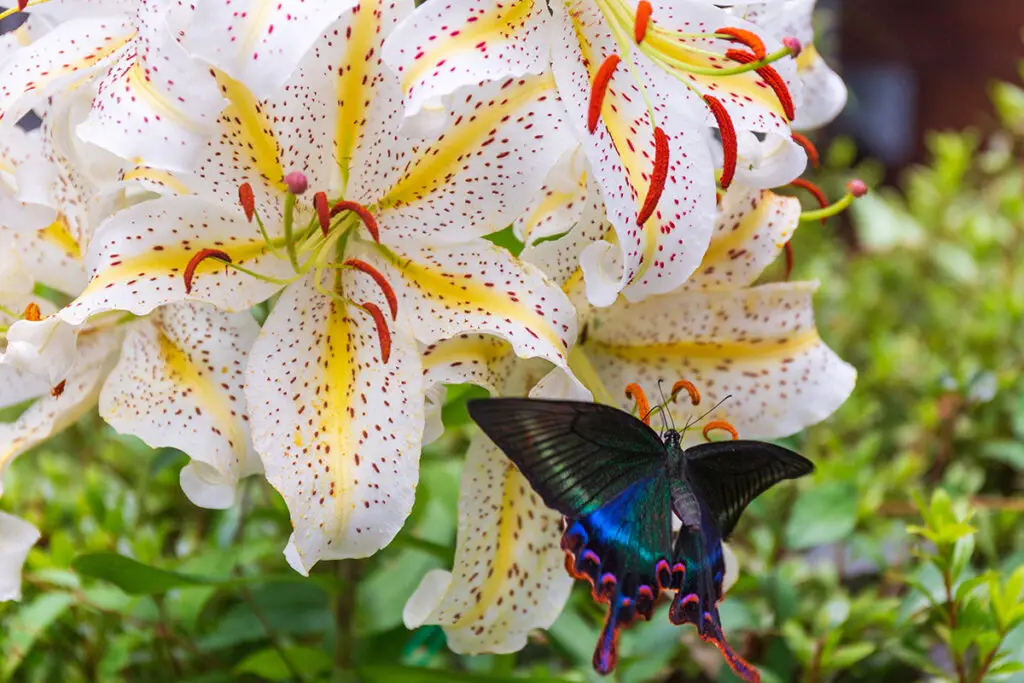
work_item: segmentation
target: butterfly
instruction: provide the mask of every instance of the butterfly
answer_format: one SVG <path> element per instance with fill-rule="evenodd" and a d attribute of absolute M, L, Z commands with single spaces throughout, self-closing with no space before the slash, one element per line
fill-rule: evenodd
<path fill-rule="evenodd" d="M 566 551 L 566 568 L 573 577 L 590 581 L 594 599 L 610 605 L 592 660 L 596 672 L 607 675 L 616 667 L 618 633 L 638 619 L 650 620 L 659 594 L 675 590 L 668 617 L 675 625 L 694 624 L 701 639 L 715 643 L 736 675 L 752 683 L 760 681 L 759 672 L 731 649 L 723 633 L 717 604 L 721 599 L 725 568 L 721 541 L 729 536 L 748 503 L 779 481 L 803 476 L 813 471 L 813 463 L 784 447 L 756 441 L 738 440 L 706 443 L 683 449 L 681 432 L 667 427 L 662 435 L 632 414 L 604 404 L 536 399 L 496 398 L 469 401 L 468 413 L 492 441 L 508 456 L 547 505 L 566 517 L 561 547 Z M 682 528 L 672 541 L 672 513 L 682 521 Z"/>

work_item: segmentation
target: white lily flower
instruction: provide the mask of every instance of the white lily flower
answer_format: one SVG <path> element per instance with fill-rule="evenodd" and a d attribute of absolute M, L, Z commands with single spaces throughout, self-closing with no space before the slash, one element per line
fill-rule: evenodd
<path fill-rule="evenodd" d="M 186 300 L 207 302 L 237 312 L 282 291 L 249 356 L 246 395 L 254 445 L 263 458 L 267 476 L 288 502 L 295 530 L 286 556 L 303 573 L 319 560 L 369 555 L 389 542 L 411 511 L 425 418 L 419 346 L 473 331 L 501 336 L 523 357 L 540 357 L 566 369 L 569 343 L 576 337 L 575 312 L 567 297 L 538 270 L 479 237 L 507 226 L 538 189 L 546 171 L 574 144 L 562 131 L 563 111 L 550 75 L 484 83 L 452 108 L 443 138 L 421 142 L 401 135 L 400 84 L 375 56 L 396 22 L 412 11 L 412 1 L 382 7 L 357 5 L 323 30 L 286 83 L 263 101 L 244 83 L 221 72 L 213 74 L 229 104 L 195 173 L 158 172 L 141 167 L 125 175 L 158 191 L 180 195 L 140 203 L 111 217 L 99 230 L 87 258 L 91 279 L 84 293 L 59 314 L 74 325 L 113 309 L 146 315 L 159 306 Z M 227 65 L 244 49 L 224 26 L 210 29 L 206 51 Z"/>
<path fill-rule="evenodd" d="M 713 158 L 722 158 L 721 186 L 726 189 L 738 170 L 738 135 L 754 135 L 787 150 L 784 163 L 773 162 L 755 170 L 767 187 L 785 184 L 801 173 L 807 160 L 803 150 L 792 142 L 789 126 L 799 94 L 791 54 L 794 48 L 769 36 L 759 37 L 757 27 L 699 0 L 669 3 L 626 0 L 576 0 L 566 3 L 508 2 L 493 0 L 458 0 L 441 4 L 425 3 L 398 28 L 385 47 L 385 61 L 401 75 L 406 114 L 415 121 L 429 106 L 456 101 L 455 93 L 479 80 L 552 72 L 590 167 L 588 180 L 594 181 L 613 231 L 599 236 L 587 259 L 620 282 L 616 288 L 633 301 L 674 290 L 695 270 L 707 248 L 715 207 L 716 183 Z M 750 156 L 742 160 L 747 168 L 759 159 Z M 708 140 L 712 128 L 723 144 Z M 543 201 L 558 200 L 548 189 Z"/>
<path fill-rule="evenodd" d="M 9 514 L 0 511 L 0 602 L 21 599 L 21 577 L 22 569 L 31 548 L 40 538 L 40 533 L 33 525 Z"/>
<path fill-rule="evenodd" d="M 775 260 L 797 226 L 801 207 L 796 200 L 736 185 L 725 195 L 709 250 L 695 276 L 679 290 L 634 304 L 622 298 L 608 308 L 581 310 L 582 338 L 572 352 L 571 369 L 596 400 L 633 411 L 637 394 L 657 395 L 659 381 L 687 380 L 702 408 L 731 397 L 683 435 L 686 444 L 700 441 L 705 429 L 734 429 L 745 438 L 766 439 L 789 435 L 824 419 L 839 407 L 853 389 L 856 371 L 836 356 L 817 335 L 811 299 L 817 283 L 781 283 L 751 286 L 768 264 Z M 410 628 L 425 623 L 442 624 L 453 650 L 466 653 L 507 652 L 522 648 L 531 629 L 548 627 L 561 610 L 567 577 L 559 541 L 563 529 L 558 515 L 543 506 L 512 464 L 484 437 L 476 436 L 468 456 L 460 501 L 459 529 L 453 575 L 438 570 L 427 575 L 406 606 L 405 619 Z M 509 354 L 499 340 L 467 337 L 442 343 L 423 356 L 428 375 L 444 382 L 475 382 L 493 390 L 508 373 Z M 575 231 L 564 238 L 527 247 L 522 257 L 543 266 L 570 291 L 583 287 L 577 264 L 579 253 L 593 238 Z M 680 400 L 668 403 L 670 419 L 682 426 L 699 413 L 680 386 Z M 737 576 L 735 557 L 727 550 L 727 587 Z M 546 396 L 580 399 L 580 393 L 563 390 Z"/>
<path fill-rule="evenodd" d="M 216 86 L 208 77 L 207 68 L 187 54 L 177 40 L 194 10 L 188 4 L 162 0 L 66 2 L 47 1 L 30 4 L 29 11 L 54 24 L 53 28 L 10 55 L 0 66 L 0 126 L 10 128 L 29 111 L 43 105 L 50 96 L 62 97 L 88 83 L 98 87 L 88 114 L 76 129 L 81 138 L 128 159 L 140 157 L 155 166 L 180 169 L 191 168 L 209 130 L 225 103 Z"/>

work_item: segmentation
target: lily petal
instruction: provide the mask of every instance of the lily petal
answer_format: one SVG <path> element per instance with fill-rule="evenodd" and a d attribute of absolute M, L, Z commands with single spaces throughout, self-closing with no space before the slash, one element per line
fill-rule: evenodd
<path fill-rule="evenodd" d="M 798 74 L 803 84 L 803 98 L 792 126 L 799 131 L 819 128 L 828 124 L 840 114 L 846 105 L 848 94 L 846 86 L 842 78 L 830 68 L 811 43 L 805 46 L 798 60 Z"/>
<path fill-rule="evenodd" d="M 12 324 L 6 334 L 6 350 L 0 356 L 0 363 L 13 367 L 20 371 L 46 378 L 51 387 L 56 385 L 65 378 L 76 361 L 77 330 L 56 316 L 52 315 L 38 321 L 20 320 Z"/>
<path fill-rule="evenodd" d="M 548 280 L 540 270 L 513 257 L 509 252 L 482 239 L 455 248 L 427 246 L 411 242 L 381 265 L 393 274 L 389 278 L 399 298 L 399 309 L 407 312 L 417 339 L 427 345 L 466 333 L 484 333 L 498 336 L 510 342 L 516 354 L 524 358 L 540 357 L 558 366 L 566 366 L 568 350 L 576 338 L 576 312 L 565 294 Z"/>
<path fill-rule="evenodd" d="M 403 616 L 406 626 L 411 629 L 423 624 L 442 624 L 450 649 L 461 654 L 506 653 L 523 649 L 531 629 L 549 627 L 561 612 L 571 589 L 572 579 L 564 570 L 564 553 L 558 545 L 563 523 L 559 514 L 546 507 L 516 467 L 485 436 L 477 435 L 471 442 L 462 474 L 456 559 L 454 573 L 431 572 L 407 603 Z"/>
<path fill-rule="evenodd" d="M 278 0 L 251 0 L 241 7 L 218 0 L 201 0 L 197 5 L 193 20 L 186 30 L 185 45 L 190 53 L 204 60 L 243 84 L 261 100 L 275 96 L 294 71 L 311 46 L 336 19 L 358 4 L 353 0 L 305 0 L 301 2 L 282 2 Z"/>
<path fill-rule="evenodd" d="M 141 5 L 137 10 L 138 35 L 100 81 L 90 114 L 76 129 L 80 137 L 127 159 L 142 158 L 151 166 L 182 171 L 192 168 L 220 111 L 226 103 L 208 68 L 192 60 L 177 41 L 172 23 L 181 23 L 186 17 L 171 17 L 185 12 L 184 8 L 156 2 Z"/>
<path fill-rule="evenodd" d="M 134 326 L 126 337 L 120 359 L 105 384 L 99 398 L 99 414 L 120 433 L 137 436 L 153 448 L 172 447 L 183 451 L 193 459 L 181 472 L 181 487 L 192 502 L 203 507 L 222 509 L 233 506 L 238 479 L 263 469 L 251 445 L 243 388 L 248 352 L 260 330 L 249 313 L 228 314 L 206 304 L 182 303 L 164 307 Z"/>
<path fill-rule="evenodd" d="M 60 431 L 75 421 L 95 405 L 102 383 L 114 364 L 121 340 L 120 330 L 114 329 L 83 334 L 80 338 L 76 363 L 71 373 L 67 378 L 60 393 L 47 393 L 24 411 L 14 422 L 0 424 L 0 484 L 4 472 L 14 458 Z"/>
<path fill-rule="evenodd" d="M 368 556 L 388 544 L 401 527 L 412 508 L 424 425 L 422 374 L 418 349 L 413 336 L 400 327 L 392 329 L 390 359 L 383 363 L 374 321 L 364 311 L 316 291 L 312 274 L 287 288 L 276 304 L 250 354 L 246 390 L 254 445 L 263 458 L 268 480 L 286 498 L 295 530 L 285 553 L 294 568 L 304 574 L 320 559 L 337 559 Z M 360 302 L 376 296 L 375 285 L 360 274 L 342 273 L 345 296 Z"/>
<path fill-rule="evenodd" d="M 597 186 L 592 183 L 582 148 L 578 147 L 566 153 L 552 168 L 539 192 L 513 224 L 514 233 L 519 240 L 527 245 L 568 232 L 580 221 L 587 206 L 596 199 L 600 201 Z M 603 213 L 603 203 L 599 207 Z"/>
<path fill-rule="evenodd" d="M 738 133 L 738 159 L 736 173 L 736 182 L 756 189 L 769 189 L 786 185 L 805 172 L 808 162 L 807 152 L 790 137 L 783 137 L 775 133 L 762 134 L 760 138 L 752 132 L 742 131 Z"/>
<path fill-rule="evenodd" d="M 797 198 L 777 195 L 767 190 L 755 190 L 735 183 L 723 197 L 710 246 L 699 269 L 683 287 L 688 290 L 736 289 L 752 284 L 769 264 L 774 262 L 799 225 L 801 206 Z"/>
<path fill-rule="evenodd" d="M 653 391 L 659 379 L 669 380 L 686 379 L 696 384 L 703 396 L 702 403 L 711 406 L 727 396 L 731 397 L 707 419 L 726 419 L 734 425 L 743 438 L 773 438 L 789 435 L 826 418 L 840 406 L 852 391 L 857 372 L 823 343 L 815 327 L 812 296 L 818 285 L 814 282 L 774 283 L 736 291 L 681 292 L 595 312 L 585 350 L 608 389 L 617 396 L 628 383 L 637 382 Z M 682 401 L 673 410 L 678 423 L 683 424 L 691 411 Z M 628 401 L 623 398 L 620 406 L 629 409 Z"/>
<path fill-rule="evenodd" d="M 40 533 L 32 524 L 4 512 L 0 512 L 0 602 L 21 599 L 21 577 L 22 569 L 31 548 L 40 538 Z"/>
<path fill-rule="evenodd" d="M 84 19 L 59 25 L 55 29 L 27 47 L 16 52 L 0 66 L 0 122 L 11 127 L 23 116 L 57 90 L 95 73 L 111 64 L 135 35 L 135 30 L 128 17 L 109 16 L 105 17 Z"/>
<path fill-rule="evenodd" d="M 272 278 L 285 278 L 293 274 L 289 263 L 271 254 L 257 227 L 246 223 L 241 209 L 229 210 L 221 205 L 186 195 L 144 202 L 116 214 L 100 227 L 86 260 L 90 281 L 80 296 L 60 312 L 61 318 L 74 325 L 80 325 L 92 315 L 109 310 L 124 310 L 139 315 L 148 313 L 158 306 L 188 299 L 213 303 L 229 310 L 244 310 L 272 295 L 281 285 L 256 279 L 224 265 L 216 259 L 205 259 L 195 270 L 191 295 L 185 292 L 184 271 L 190 260 L 204 248 L 225 251 L 234 262 Z"/>
<path fill-rule="evenodd" d="M 429 388 L 437 385 L 470 383 L 482 387 L 495 394 L 507 379 L 516 358 L 510 343 L 499 337 L 485 334 L 461 334 L 426 347 L 423 354 L 424 385 Z"/>
<path fill-rule="evenodd" d="M 481 82 L 542 73 L 548 65 L 549 26 L 547 4 L 538 0 L 515 0 L 508 2 L 493 0 L 454 0 L 443 4 L 426 3 L 417 8 L 395 31 L 384 47 L 384 62 L 401 77 L 406 117 L 412 119 L 425 108 L 451 95 L 464 86 L 474 86 Z"/>

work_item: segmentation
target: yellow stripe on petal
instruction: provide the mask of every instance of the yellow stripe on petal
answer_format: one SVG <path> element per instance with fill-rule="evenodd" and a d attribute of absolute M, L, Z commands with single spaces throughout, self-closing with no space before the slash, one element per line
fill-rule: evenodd
<path fill-rule="evenodd" d="M 130 97 L 140 97 L 152 108 L 185 129 L 199 134 L 201 128 L 196 121 L 180 108 L 176 106 L 168 97 L 153 86 L 147 75 L 140 59 L 136 59 L 129 68 L 126 78 L 127 85 L 131 90 Z"/>
<path fill-rule="evenodd" d="M 372 89 L 374 79 L 369 75 L 370 67 L 368 57 L 372 49 L 379 48 L 380 32 L 380 16 L 371 5 L 360 6 L 353 15 L 349 37 L 345 43 L 345 55 L 337 82 L 337 94 L 338 114 L 335 137 L 335 158 L 338 162 L 343 180 L 347 183 L 349 175 L 349 165 L 354 155 L 355 146 L 366 121 L 368 106 L 373 97 Z"/>
<path fill-rule="evenodd" d="M 532 232 L 541 222 L 553 213 L 574 200 L 586 187 L 587 181 L 587 173 L 581 175 L 577 188 L 570 192 L 553 190 L 542 199 L 526 219 L 523 231 L 523 242 L 529 245 Z"/>
<path fill-rule="evenodd" d="M 487 610 L 492 608 L 497 597 L 501 594 L 515 573 L 516 553 L 516 543 L 522 523 L 521 517 L 527 515 L 530 508 L 530 497 L 524 493 L 531 490 L 530 485 L 514 465 L 507 463 L 502 488 L 503 495 L 493 559 L 491 563 L 488 576 L 478 589 L 475 596 L 476 602 L 475 606 L 461 615 L 451 626 L 457 627 L 476 620 L 483 616 Z"/>
<path fill-rule="evenodd" d="M 403 175 L 378 203 L 382 207 L 411 204 L 428 196 L 446 183 L 448 178 L 456 174 L 464 156 L 488 145 L 494 140 L 494 131 L 499 128 L 504 117 L 514 115 L 517 110 L 534 102 L 546 93 L 553 98 L 556 88 L 553 76 L 549 73 L 538 76 L 529 76 L 513 82 L 502 91 L 502 99 L 491 104 L 485 103 L 471 116 L 452 126 L 443 139 L 424 149 Z"/>
<path fill-rule="evenodd" d="M 402 80 L 403 95 L 407 95 L 412 86 L 421 79 L 429 69 L 433 69 L 456 54 L 481 49 L 479 46 L 508 41 L 513 38 L 518 30 L 526 25 L 526 21 L 534 7 L 534 0 L 518 0 L 507 6 L 498 5 L 494 13 L 487 15 L 477 15 L 477 21 L 463 25 L 457 35 L 447 35 L 434 42 L 435 48 L 416 57 L 406 72 Z"/>
<path fill-rule="evenodd" d="M 178 245 L 150 251 L 140 255 L 130 256 L 104 264 L 90 281 L 80 298 L 85 298 L 109 286 L 136 279 L 182 274 L 191 258 L 201 249 L 207 245 L 192 243 L 188 248 Z M 228 245 L 218 242 L 214 248 L 223 249 L 228 252 L 234 263 L 242 264 L 269 253 L 265 241 L 233 242 Z M 206 259 L 196 267 L 195 278 L 228 267 L 215 259 Z"/>
<path fill-rule="evenodd" d="M 79 244 L 72 235 L 66 220 L 63 216 L 59 216 L 56 220 L 48 226 L 38 231 L 38 233 L 41 239 L 56 246 L 66 253 L 71 259 L 78 260 L 81 258 L 81 250 Z"/>
<path fill-rule="evenodd" d="M 318 422 L 319 441 L 325 446 L 322 454 L 329 460 L 331 477 L 326 493 L 340 503 L 334 507 L 338 524 L 337 528 L 344 529 L 357 498 L 352 491 L 356 478 L 350 470 L 350 459 L 360 457 L 356 448 L 352 425 L 355 414 L 352 404 L 353 393 L 358 381 L 352 350 L 359 341 L 356 337 L 346 310 L 337 302 L 331 302 L 329 320 L 320 352 L 323 358 L 323 376 L 328 380 L 323 384 L 324 390 L 318 396 L 318 401 L 311 407 Z"/>
<path fill-rule="evenodd" d="M 267 182 L 284 192 L 285 186 L 283 182 L 284 172 L 280 160 L 280 146 L 274 134 L 273 128 L 261 105 L 251 91 L 244 85 L 222 72 L 214 70 L 214 74 L 224 96 L 229 100 L 230 104 L 221 114 L 221 119 L 228 129 L 227 135 L 237 139 L 250 150 L 251 158 L 256 169 Z"/>
<path fill-rule="evenodd" d="M 709 360 L 754 361 L 761 362 L 766 360 L 794 356 L 821 343 L 816 329 L 811 329 L 795 335 L 778 338 L 768 338 L 741 340 L 703 341 L 683 341 L 659 344 L 642 344 L 633 346 L 609 344 L 596 340 L 587 343 L 603 352 L 623 360 L 656 362 L 660 358 L 677 358 L 689 360 Z"/>
<path fill-rule="evenodd" d="M 511 345 L 498 338 L 474 335 L 467 335 L 449 339 L 433 347 L 423 358 L 423 369 L 428 371 L 439 366 L 460 362 L 465 363 L 478 363 L 486 368 L 510 353 Z"/>
<path fill-rule="evenodd" d="M 796 59 L 796 63 L 798 71 L 805 71 L 815 65 L 821 58 L 814 44 L 807 44 L 802 47 L 801 51 Z"/>
<path fill-rule="evenodd" d="M 138 167 L 130 171 L 125 172 L 123 176 L 123 180 L 134 180 L 148 182 L 166 187 L 178 195 L 187 195 L 192 194 L 191 190 L 182 182 L 175 177 L 172 173 L 147 167 Z"/>
<path fill-rule="evenodd" d="M 212 419 L 219 429 L 226 429 L 228 433 L 224 434 L 239 459 L 245 458 L 246 437 L 237 429 L 237 420 L 232 407 L 219 384 L 204 373 L 200 367 L 193 363 L 187 353 L 180 348 L 168 337 L 161 330 L 158 334 L 158 343 L 161 355 L 174 382 L 180 386 L 182 391 L 191 393 L 192 397 Z"/>
<path fill-rule="evenodd" d="M 435 271 L 427 267 L 420 261 L 403 261 L 393 257 L 391 262 L 401 270 L 404 276 L 414 283 L 424 298 L 432 300 L 444 307 L 456 310 L 477 311 L 486 312 L 488 316 L 513 322 L 533 336 L 545 341 L 558 352 L 564 351 L 567 345 L 552 327 L 550 322 L 531 307 L 508 298 L 499 285 L 490 287 L 473 278 L 463 278 Z"/>
<path fill-rule="evenodd" d="M 703 259 L 699 270 L 720 262 L 724 261 L 741 249 L 743 245 L 749 242 L 761 227 L 764 220 L 768 205 L 773 203 L 771 194 L 765 193 L 761 198 L 756 208 L 744 215 L 735 228 L 719 238 L 713 239 Z"/>

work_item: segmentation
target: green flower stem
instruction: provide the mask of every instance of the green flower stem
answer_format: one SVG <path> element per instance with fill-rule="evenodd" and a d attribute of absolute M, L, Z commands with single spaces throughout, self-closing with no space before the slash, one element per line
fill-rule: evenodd
<path fill-rule="evenodd" d="M 288 193 L 285 198 L 284 217 L 284 222 L 285 244 L 289 260 L 294 270 L 298 272 L 300 268 L 297 257 L 295 240 L 293 232 L 294 214 L 296 199 L 295 195 Z"/>

